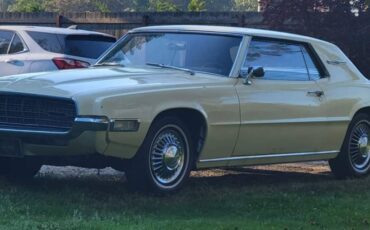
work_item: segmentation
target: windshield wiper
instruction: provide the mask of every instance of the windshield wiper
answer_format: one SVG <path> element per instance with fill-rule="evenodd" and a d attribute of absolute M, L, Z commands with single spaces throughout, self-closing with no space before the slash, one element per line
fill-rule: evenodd
<path fill-rule="evenodd" d="M 156 63 L 155 63 L 147 63 L 145 64 L 149 66 L 153 66 L 157 67 L 170 69 L 184 71 L 190 74 L 191 75 L 195 75 L 195 72 L 189 69 L 178 67 L 162 64 Z"/>
<path fill-rule="evenodd" d="M 104 63 L 99 63 L 92 65 L 92 67 L 107 66 L 118 66 L 125 67 L 124 65 L 116 62 L 102 62 Z"/>

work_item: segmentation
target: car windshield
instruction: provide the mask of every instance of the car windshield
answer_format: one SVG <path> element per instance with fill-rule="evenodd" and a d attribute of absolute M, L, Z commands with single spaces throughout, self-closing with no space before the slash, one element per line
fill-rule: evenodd
<path fill-rule="evenodd" d="M 110 64 L 115 63 L 122 66 L 155 66 L 164 68 L 175 67 L 174 69 L 180 70 L 182 69 L 210 73 L 220 75 L 229 76 L 238 52 L 242 37 L 238 36 L 217 35 L 186 33 L 138 33 L 130 34 L 104 57 L 99 61 L 98 65 Z"/>

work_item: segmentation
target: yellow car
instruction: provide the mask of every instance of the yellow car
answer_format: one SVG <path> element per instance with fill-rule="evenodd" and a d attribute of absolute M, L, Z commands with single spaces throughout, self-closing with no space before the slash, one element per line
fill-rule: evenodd
<path fill-rule="evenodd" d="M 168 193 L 178 190 L 186 181 L 191 170 L 218 167 L 227 167 L 302 161 L 329 160 L 332 171 L 339 178 L 365 176 L 370 170 L 370 83 L 336 45 L 316 39 L 292 34 L 242 28 L 203 26 L 158 26 L 140 28 L 132 30 L 107 51 L 93 67 L 87 69 L 37 73 L 0 78 L 0 172 L 11 177 L 29 177 L 34 175 L 42 164 L 65 165 L 99 168 L 110 166 L 116 169 L 125 171 L 130 185 L 137 189 Z"/>

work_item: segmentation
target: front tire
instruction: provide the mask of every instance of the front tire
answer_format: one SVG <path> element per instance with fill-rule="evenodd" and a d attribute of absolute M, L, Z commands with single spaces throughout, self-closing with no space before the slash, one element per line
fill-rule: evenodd
<path fill-rule="evenodd" d="M 370 170 L 370 117 L 366 114 L 360 114 L 355 116 L 349 127 L 342 147 L 338 157 L 329 161 L 330 168 L 336 177 L 340 179 L 362 177 L 368 175 Z"/>
<path fill-rule="evenodd" d="M 162 193 L 168 193 L 176 191 L 183 186 L 189 176 L 193 164 L 194 150 L 193 144 L 190 133 L 184 123 L 179 119 L 172 117 L 167 117 L 156 121 L 150 129 L 138 153 L 130 162 L 126 174 L 130 187 L 142 191 L 150 191 Z"/>
<path fill-rule="evenodd" d="M 5 175 L 9 180 L 26 181 L 32 179 L 39 171 L 40 170 L 42 165 L 38 160 L 30 158 L 9 158 L 8 161 L 8 167 L 6 173 L 5 171 Z"/>

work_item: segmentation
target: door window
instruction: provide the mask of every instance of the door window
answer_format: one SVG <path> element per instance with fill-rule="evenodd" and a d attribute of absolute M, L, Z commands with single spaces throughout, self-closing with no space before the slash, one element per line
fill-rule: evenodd
<path fill-rule="evenodd" d="M 263 67 L 265 71 L 265 75 L 262 79 L 271 80 L 280 80 L 301 81 L 316 80 L 320 78 L 320 74 L 313 61 L 305 45 L 287 42 L 270 40 L 252 40 L 249 48 L 247 58 L 242 68 L 246 69 L 259 67 Z"/>
<path fill-rule="evenodd" d="M 15 32 L 5 31 L 0 31 L 0 55 L 7 54 L 8 52 L 9 46 L 13 37 L 14 33 Z"/>

